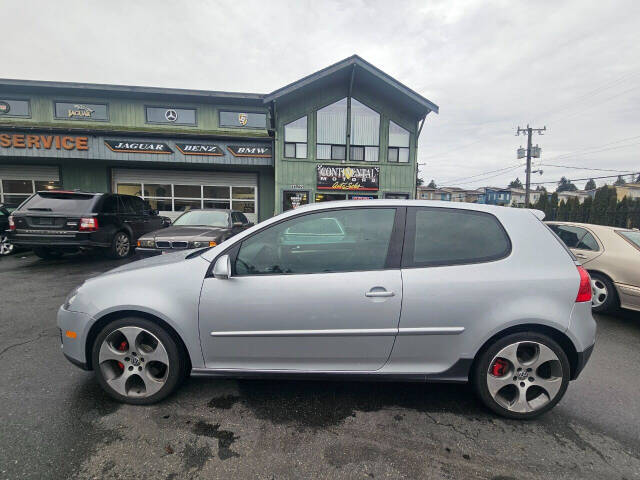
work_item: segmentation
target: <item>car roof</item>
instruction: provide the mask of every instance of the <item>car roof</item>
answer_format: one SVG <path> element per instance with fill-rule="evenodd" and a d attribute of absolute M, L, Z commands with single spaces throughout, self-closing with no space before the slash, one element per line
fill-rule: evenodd
<path fill-rule="evenodd" d="M 229 209 L 211 208 L 192 208 L 182 213 L 184 213 L 192 211 L 217 211 L 229 213 L 233 212 L 237 212 L 239 211 Z"/>

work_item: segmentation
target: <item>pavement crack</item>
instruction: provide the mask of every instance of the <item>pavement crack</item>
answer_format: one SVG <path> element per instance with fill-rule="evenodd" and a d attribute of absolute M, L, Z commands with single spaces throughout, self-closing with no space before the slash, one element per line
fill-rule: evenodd
<path fill-rule="evenodd" d="M 28 340 L 12 344 L 6 347 L 0 351 L 0 357 L 13 348 L 28 344 L 37 341 L 44 337 L 51 336 L 53 335 L 46 335 L 46 330 L 40 332 L 36 337 Z"/>
<path fill-rule="evenodd" d="M 460 430 L 456 425 L 448 423 L 444 423 L 440 422 L 432 415 L 428 413 L 424 412 L 427 417 L 436 425 L 448 427 L 466 438 L 475 442 L 477 439 L 477 435 L 475 436 L 466 431 Z"/>

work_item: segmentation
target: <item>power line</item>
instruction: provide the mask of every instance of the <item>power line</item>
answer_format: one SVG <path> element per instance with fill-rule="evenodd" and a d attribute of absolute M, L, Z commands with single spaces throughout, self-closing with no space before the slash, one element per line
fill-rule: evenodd
<path fill-rule="evenodd" d="M 608 169 L 581 167 L 562 165 L 551 164 L 543 163 L 539 163 L 538 166 L 543 166 L 563 168 L 581 170 L 598 171 L 602 171 L 617 172 L 621 174 L 626 174 L 633 173 L 632 171 L 628 170 Z"/>
<path fill-rule="evenodd" d="M 497 172 L 501 172 L 514 169 L 526 165 L 522 163 L 495 170 L 483 172 L 475 175 L 470 176 L 460 177 L 444 181 L 441 183 L 456 183 L 460 182 L 460 181 L 482 176 L 493 173 Z"/>
<path fill-rule="evenodd" d="M 495 175 L 487 176 L 489 177 L 480 178 L 475 180 L 463 182 L 453 182 L 451 183 L 456 183 L 458 185 L 467 185 L 474 184 L 479 182 L 483 182 L 492 178 L 498 177 L 509 172 L 502 172 Z M 519 165 L 517 166 L 512 168 L 508 171 L 512 171 L 525 165 Z"/>

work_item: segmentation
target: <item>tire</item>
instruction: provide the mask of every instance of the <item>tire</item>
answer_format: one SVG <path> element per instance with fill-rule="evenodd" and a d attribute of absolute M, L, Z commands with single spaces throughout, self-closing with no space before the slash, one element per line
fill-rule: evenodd
<path fill-rule="evenodd" d="M 147 405 L 159 402 L 175 391 L 184 378 L 186 362 L 176 341 L 165 329 L 150 320 L 134 317 L 128 317 L 111 322 L 99 333 L 92 347 L 92 364 L 99 384 L 111 397 L 121 402 L 137 405 Z"/>
<path fill-rule="evenodd" d="M 118 231 L 112 239 L 112 243 L 106 252 L 108 257 L 112 259 L 122 259 L 126 258 L 131 254 L 133 249 L 131 243 L 131 238 L 126 232 L 122 231 Z"/>
<path fill-rule="evenodd" d="M 570 364 L 564 351 L 554 340 L 545 335 L 532 332 L 520 332 L 499 339 L 489 346 L 476 360 L 472 374 L 473 387 L 481 401 L 490 409 L 497 414 L 507 418 L 525 420 L 532 419 L 541 415 L 553 408 L 565 394 L 570 378 Z"/>
<path fill-rule="evenodd" d="M 12 254 L 15 250 L 15 246 L 9 242 L 7 235 L 1 234 L 0 235 L 0 256 L 7 256 Z"/>
<path fill-rule="evenodd" d="M 594 272 L 595 273 L 590 273 L 592 290 L 592 311 L 596 313 L 613 312 L 619 308 L 619 302 L 617 292 L 614 285 L 609 278 L 601 274 Z"/>
<path fill-rule="evenodd" d="M 48 260 L 51 259 L 57 259 L 61 258 L 65 253 L 61 251 L 45 247 L 34 247 L 33 250 L 34 254 L 40 258 Z"/>

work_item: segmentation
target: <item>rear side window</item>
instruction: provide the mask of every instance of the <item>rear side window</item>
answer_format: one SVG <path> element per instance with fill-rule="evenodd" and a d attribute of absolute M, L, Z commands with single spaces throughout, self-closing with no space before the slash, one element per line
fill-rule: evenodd
<path fill-rule="evenodd" d="M 408 212 L 405 247 L 403 253 L 403 267 L 421 267 L 478 263 L 492 261 L 506 257 L 511 252 L 511 242 L 503 227 L 496 217 L 487 213 L 459 209 L 433 208 L 409 208 Z"/>
<path fill-rule="evenodd" d="M 593 235 L 585 229 L 583 228 L 567 225 L 550 224 L 549 226 L 558 236 L 567 247 L 584 250 L 598 251 L 599 249 L 598 244 Z"/>
<path fill-rule="evenodd" d="M 640 248 L 640 231 L 618 231 L 617 233 L 634 245 L 638 248 Z"/>
<path fill-rule="evenodd" d="M 34 195 L 20 208 L 21 211 L 34 212 L 67 213 L 80 214 L 89 213 L 93 210 L 95 196 L 86 194 L 49 192 L 42 192 Z"/>

